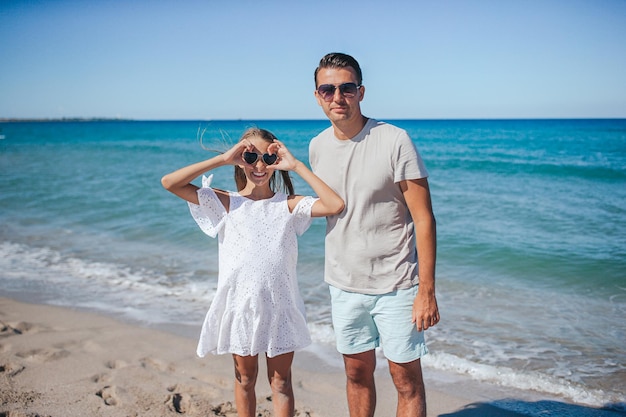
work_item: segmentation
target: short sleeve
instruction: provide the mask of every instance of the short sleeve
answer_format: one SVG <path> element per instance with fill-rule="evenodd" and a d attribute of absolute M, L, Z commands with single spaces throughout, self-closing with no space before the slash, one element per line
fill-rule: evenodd
<path fill-rule="evenodd" d="M 312 221 L 311 213 L 312 205 L 319 199 L 309 196 L 304 196 L 298 203 L 294 209 L 292 213 L 295 231 L 298 236 L 302 235 L 310 226 Z"/>
<path fill-rule="evenodd" d="M 210 186 L 212 175 L 207 178 L 203 176 L 202 187 L 197 191 L 199 204 L 188 203 L 189 208 L 192 216 L 202 231 L 211 237 L 216 237 L 219 232 L 223 227 L 227 212 L 216 194 Z"/>
<path fill-rule="evenodd" d="M 416 179 L 428 177 L 428 172 L 424 163 L 415 145 L 406 132 L 402 131 L 398 138 L 396 145 L 396 163 L 394 171 L 394 182 L 399 182 L 405 180 Z"/>

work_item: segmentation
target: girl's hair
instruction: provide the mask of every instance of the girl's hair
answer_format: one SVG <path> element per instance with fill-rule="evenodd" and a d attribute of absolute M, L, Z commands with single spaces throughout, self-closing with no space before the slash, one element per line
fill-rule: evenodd
<path fill-rule="evenodd" d="M 279 190 L 291 195 L 295 194 L 292 182 L 288 172 L 281 170 L 275 170 L 272 175 L 269 182 L 270 189 L 274 192 L 277 192 L 276 185 L 280 186 Z M 253 137 L 257 137 L 267 142 L 271 143 L 277 139 L 274 134 L 264 129 L 254 127 L 246 130 L 239 141 Z M 238 166 L 235 166 L 234 177 L 238 192 L 245 188 L 247 181 L 244 170 Z M 277 173 L 280 173 L 280 181 L 278 181 L 278 177 Z"/>

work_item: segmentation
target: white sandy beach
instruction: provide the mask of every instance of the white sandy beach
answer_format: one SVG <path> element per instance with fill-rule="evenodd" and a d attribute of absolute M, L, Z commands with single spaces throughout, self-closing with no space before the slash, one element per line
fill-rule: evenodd
<path fill-rule="evenodd" d="M 76 310 L 20 302 L 0 297 L 0 416 L 4 417 L 167 416 L 236 416 L 232 393 L 233 378 L 232 361 L 229 356 L 212 356 L 202 359 L 195 356 L 195 340 L 152 329 L 122 323 L 111 318 Z M 307 352 L 297 352 L 293 371 L 297 416 L 333 417 L 348 416 L 344 392 L 344 377 L 341 371 L 324 365 L 320 359 Z M 489 405 L 485 398 L 471 398 L 469 387 L 457 386 L 452 393 L 431 388 L 427 377 L 428 416 L 462 417 L 517 416 L 523 415 Z M 389 377 L 381 370 L 378 377 L 378 404 L 376 416 L 395 416 L 395 395 Z M 258 416 L 272 416 L 270 392 L 262 366 L 257 386 Z"/>

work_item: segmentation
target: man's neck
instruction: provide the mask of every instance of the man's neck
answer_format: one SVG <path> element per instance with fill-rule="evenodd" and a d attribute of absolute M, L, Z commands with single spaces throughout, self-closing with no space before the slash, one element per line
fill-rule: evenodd
<path fill-rule="evenodd" d="M 369 119 L 361 114 L 357 120 L 347 120 L 333 123 L 334 133 L 338 140 L 349 140 L 355 137 L 363 128 Z"/>

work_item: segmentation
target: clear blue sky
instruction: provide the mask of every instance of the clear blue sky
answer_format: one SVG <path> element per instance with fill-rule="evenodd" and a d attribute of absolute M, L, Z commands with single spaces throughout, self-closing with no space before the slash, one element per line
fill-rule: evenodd
<path fill-rule="evenodd" d="M 303 1 L 171 0 L 26 1 L 0 0 L 0 117 L 117 117 L 137 119 L 321 119 L 325 117 L 313 98 L 313 71 L 322 55 L 333 50 L 349 53 L 360 61 L 367 93 L 361 107 L 366 115 L 383 119 L 408 118 L 505 118 L 626 117 L 626 0 L 464 0 L 348 1 L 327 0 Z"/>

